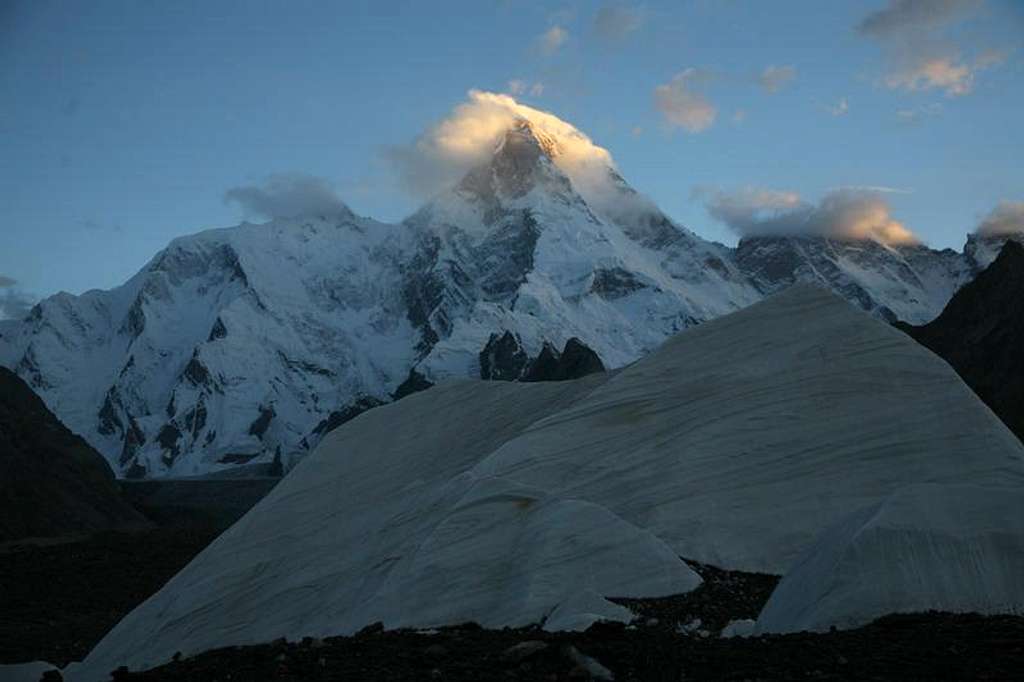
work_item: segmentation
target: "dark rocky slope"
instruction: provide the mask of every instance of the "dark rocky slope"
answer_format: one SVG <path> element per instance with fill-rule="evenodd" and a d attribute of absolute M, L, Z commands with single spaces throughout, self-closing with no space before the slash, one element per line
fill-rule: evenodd
<path fill-rule="evenodd" d="M 114 475 L 104 458 L 81 438 L 70 431 L 50 412 L 39 397 L 17 375 L 0 366 L 0 543 L 31 537 L 51 537 L 107 530 L 143 527 L 148 523 L 122 496 Z"/>
<path fill-rule="evenodd" d="M 119 620 L 158 590 L 224 530 L 219 525 L 177 525 L 138 532 L 102 532 L 70 542 L 21 544 L 0 550 L 0 665 L 42 660 L 60 666 L 82 659 Z"/>
<path fill-rule="evenodd" d="M 1024 442 L 1024 245 L 1010 239 L 1005 245 L 996 260 L 954 296 L 939 317 L 920 327 L 897 322 L 897 327 L 946 360 L 960 376 L 1020 439 Z"/>

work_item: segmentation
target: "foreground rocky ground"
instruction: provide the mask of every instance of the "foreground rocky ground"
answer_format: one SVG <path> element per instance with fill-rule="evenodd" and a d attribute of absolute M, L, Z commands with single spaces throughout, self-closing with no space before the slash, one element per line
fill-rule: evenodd
<path fill-rule="evenodd" d="M 748 680 L 1015 679 L 1024 665 L 1024 617 L 992 617 L 936 613 L 890 616 L 858 630 L 816 634 L 718 638 L 718 633 L 730 621 L 755 617 L 777 582 L 776 576 L 726 571 L 690 562 L 706 582 L 691 594 L 662 599 L 615 599 L 639 613 L 634 625 L 599 624 L 582 633 L 549 633 L 537 628 L 486 630 L 471 624 L 432 631 L 385 631 L 373 626 L 354 636 L 227 648 L 175 660 L 149 671 L 112 670 L 111 679 L 119 681 L 360 680 L 603 680 Z M 43 659 L 60 664 L 83 657 L 111 626 L 161 585 L 218 534 L 216 526 L 176 527 L 138 533 L 105 533 L 84 541 L 6 548 L 0 564 L 0 662 L 9 663 Z"/>
<path fill-rule="evenodd" d="M 599 624 L 582 633 L 548 633 L 535 629 L 488 631 L 470 625 L 443 629 L 431 634 L 409 631 L 382 632 L 371 628 L 355 636 L 222 649 L 139 673 L 116 671 L 112 679 L 125 682 L 261 680 L 432 680 L 473 681 L 614 679 L 677 682 L 684 680 L 1018 680 L 1024 660 L 1024 618 L 930 613 L 887 617 L 859 630 L 832 633 L 721 639 L 654 628 Z"/>

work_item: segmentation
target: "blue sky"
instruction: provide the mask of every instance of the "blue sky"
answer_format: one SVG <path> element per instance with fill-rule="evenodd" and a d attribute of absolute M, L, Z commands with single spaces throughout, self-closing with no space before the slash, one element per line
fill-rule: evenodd
<path fill-rule="evenodd" d="M 231 187 L 259 183 L 273 173 L 302 173 L 324 178 L 355 211 L 384 220 L 400 220 L 423 199 L 404 191 L 386 150 L 406 144 L 446 116 L 475 89 L 516 94 L 520 101 L 569 121 L 611 152 L 624 176 L 677 220 L 706 237 L 734 244 L 737 234 L 710 215 L 703 201 L 709 189 L 727 192 L 756 187 L 796 194 L 811 203 L 840 186 L 879 186 L 902 190 L 884 195 L 892 216 L 932 246 L 961 248 L 965 235 L 1001 201 L 1023 201 L 1024 4 L 1014 0 L 712 1 L 622 3 L 586 2 L 139 2 L 13 1 L 0 8 L 0 285 L 6 294 L 31 297 L 119 285 L 175 236 L 239 222 L 243 215 L 223 197 Z"/>

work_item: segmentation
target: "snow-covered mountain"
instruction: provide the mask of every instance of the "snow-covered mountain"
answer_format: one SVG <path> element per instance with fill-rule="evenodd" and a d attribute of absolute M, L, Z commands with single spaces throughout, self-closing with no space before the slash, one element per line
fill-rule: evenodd
<path fill-rule="evenodd" d="M 799 282 L 816 282 L 826 286 L 856 305 L 888 321 L 928 321 L 937 316 L 957 289 L 977 272 L 973 263 L 951 249 L 937 251 L 921 245 L 892 246 L 873 240 L 847 241 L 808 236 L 782 236 L 778 237 L 752 237 L 741 240 L 736 251 L 736 261 L 761 293 L 770 294 Z"/>
<path fill-rule="evenodd" d="M 42 301 L 20 325 L 4 335 L 1 358 L 32 385 L 71 429 L 85 436 L 123 474 L 195 473 L 292 454 L 330 412 L 366 395 L 387 395 L 415 359 L 415 330 L 406 318 L 397 266 L 401 247 L 398 227 L 345 215 L 330 219 L 286 221 L 209 231 L 175 240 L 125 285 L 107 292 L 91 291 L 79 297 L 61 294 Z"/>
<path fill-rule="evenodd" d="M 796 281 L 816 281 L 881 317 L 920 323 L 930 320 L 986 257 L 984 248 L 963 256 L 952 251 L 806 238 L 745 239 L 736 250 L 703 239 L 673 221 L 626 183 L 611 163 L 589 169 L 586 183 L 566 161 L 566 140 L 522 118 L 501 134 L 491 156 L 399 225 L 383 224 L 348 212 L 212 230 L 176 239 L 122 287 L 75 296 L 63 293 L 44 300 L 24 320 L 0 324 L 0 362 L 26 379 L 60 418 L 104 454 L 120 474 L 130 476 L 192 475 L 248 464 L 290 464 L 313 447 L 325 431 L 364 408 L 387 401 L 413 370 L 430 380 L 480 375 L 479 356 L 492 334 L 510 331 L 529 355 L 576 336 L 595 350 L 608 367 L 619 367 L 644 355 L 676 331 L 746 306 Z"/>

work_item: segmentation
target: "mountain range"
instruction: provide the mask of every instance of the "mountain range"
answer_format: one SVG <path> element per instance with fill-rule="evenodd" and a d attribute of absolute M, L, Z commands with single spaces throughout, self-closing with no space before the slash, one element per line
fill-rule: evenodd
<path fill-rule="evenodd" d="M 24 319 L 0 321 L 0 363 L 24 378 L 60 419 L 105 456 L 120 476 L 137 477 L 202 475 L 245 466 L 267 473 L 288 468 L 310 451 L 329 430 L 362 411 L 407 393 L 410 387 L 458 377 L 494 378 L 483 361 L 497 339 L 514 357 L 534 358 L 575 338 L 594 351 L 607 368 L 623 367 L 648 353 L 676 332 L 750 305 L 797 282 L 817 282 L 880 319 L 920 325 L 934 319 L 957 290 L 993 260 L 1005 239 L 969 236 L 964 251 L 808 236 L 745 237 L 735 249 L 708 241 L 670 219 L 622 178 L 610 162 L 585 184 L 566 161 L 566 141 L 523 118 L 504 130 L 489 157 L 398 225 L 382 223 L 341 208 L 329 215 L 299 216 L 206 231 L 175 239 L 127 282 L 111 290 L 52 296 L 38 303 Z"/>

